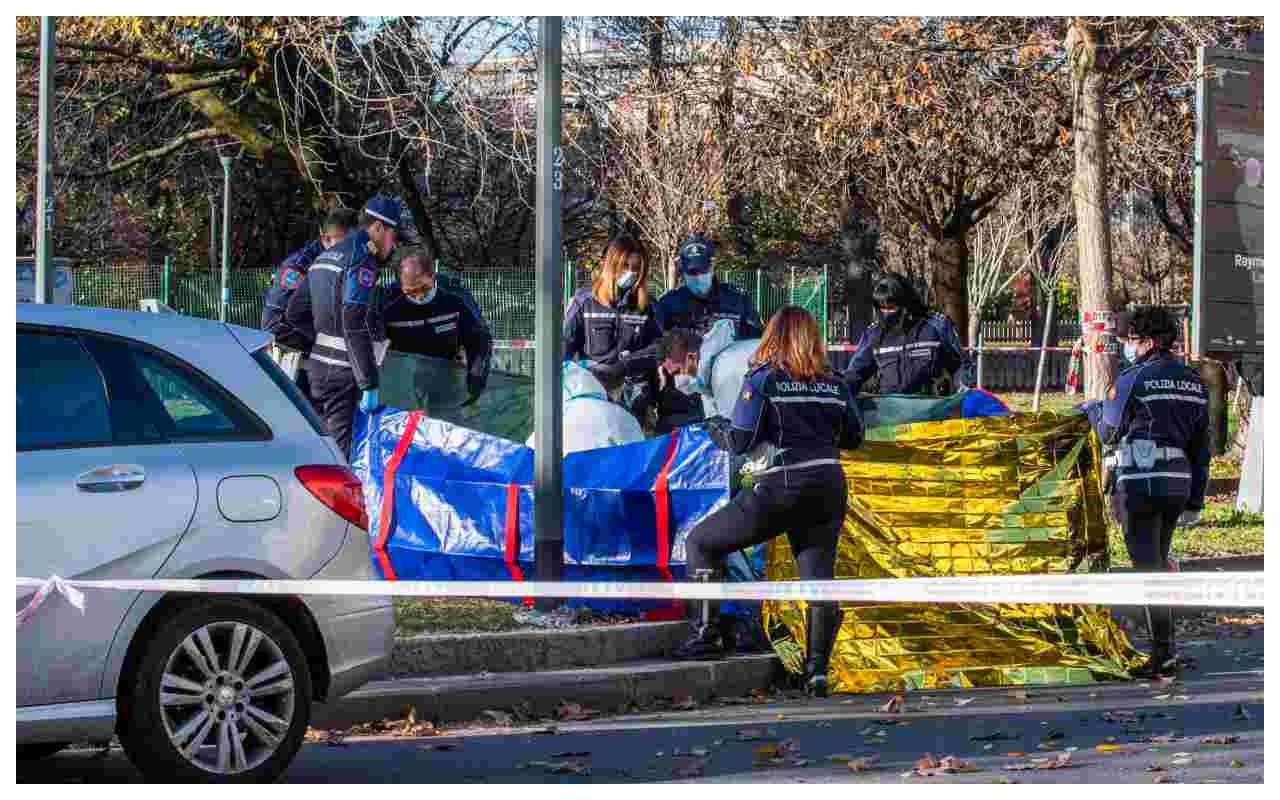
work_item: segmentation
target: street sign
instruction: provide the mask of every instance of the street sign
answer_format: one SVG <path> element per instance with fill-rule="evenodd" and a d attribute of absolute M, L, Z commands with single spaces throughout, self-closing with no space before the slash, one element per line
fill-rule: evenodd
<path fill-rule="evenodd" d="M 53 268 L 52 275 L 53 288 L 52 295 L 52 302 L 58 304 L 74 304 L 74 274 L 69 259 L 63 258 L 51 258 Z M 31 303 L 37 301 L 37 280 L 36 259 L 29 257 L 17 259 L 17 303 Z"/>
<path fill-rule="evenodd" d="M 1193 315 L 1193 347 L 1196 352 L 1232 358 L 1247 354 L 1263 353 L 1263 188 L 1263 56 L 1245 51 L 1200 48 L 1199 59 Z"/>

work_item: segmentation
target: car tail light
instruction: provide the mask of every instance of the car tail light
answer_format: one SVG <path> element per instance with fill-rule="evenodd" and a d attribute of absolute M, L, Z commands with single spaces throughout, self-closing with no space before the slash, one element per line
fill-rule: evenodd
<path fill-rule="evenodd" d="M 335 465 L 312 465 L 295 468 L 295 476 L 315 497 L 340 516 L 363 530 L 367 531 L 369 522 L 365 507 L 362 485 L 349 468 Z"/>

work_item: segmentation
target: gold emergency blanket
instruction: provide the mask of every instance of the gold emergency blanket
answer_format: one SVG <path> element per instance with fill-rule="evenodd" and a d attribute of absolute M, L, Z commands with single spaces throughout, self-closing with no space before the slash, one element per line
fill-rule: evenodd
<path fill-rule="evenodd" d="M 972 576 L 1099 571 L 1107 569 L 1106 514 L 1101 490 L 1100 447 L 1084 416 L 1043 413 L 882 426 L 869 430 L 863 448 L 842 454 L 850 501 L 835 564 L 835 578 Z M 1104 607 L 1042 604 L 846 604 L 830 670 L 833 691 L 869 692 L 927 688 L 1085 682 L 1124 677 L 1140 657 Z M 789 671 L 802 669 L 805 603 L 764 603 L 764 626 Z M 769 543 L 766 574 L 769 580 L 795 579 L 795 565 L 786 536 Z"/>

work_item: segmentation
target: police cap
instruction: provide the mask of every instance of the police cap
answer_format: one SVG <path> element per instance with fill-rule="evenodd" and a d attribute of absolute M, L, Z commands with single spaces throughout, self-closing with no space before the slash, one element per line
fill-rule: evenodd
<path fill-rule="evenodd" d="M 679 250 L 679 269 L 682 274 L 693 275 L 705 273 L 710 269 L 714 248 L 713 244 L 705 239 L 702 234 L 698 233 L 691 236 L 681 243 Z"/>
<path fill-rule="evenodd" d="M 369 200 L 364 209 L 365 213 L 391 227 L 395 228 L 400 225 L 401 211 L 400 203 L 396 198 L 385 195 L 376 195 Z"/>

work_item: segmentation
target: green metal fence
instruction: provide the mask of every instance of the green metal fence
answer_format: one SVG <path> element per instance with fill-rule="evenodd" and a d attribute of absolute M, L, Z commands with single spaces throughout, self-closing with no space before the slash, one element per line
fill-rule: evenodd
<path fill-rule="evenodd" d="M 221 277 L 218 271 L 174 271 L 168 263 L 148 265 L 82 265 L 75 268 L 75 301 L 78 305 L 138 310 L 141 299 L 156 298 L 181 314 L 216 319 L 220 315 Z M 492 267 L 469 267 L 457 269 L 437 264 L 442 286 L 463 286 L 471 292 L 498 340 L 527 340 L 533 338 L 536 308 L 536 277 L 532 268 Z M 786 273 L 770 275 L 757 271 L 727 271 L 719 273 L 720 278 L 742 289 L 753 301 L 765 322 L 777 310 L 787 304 L 802 305 L 817 317 L 823 330 L 827 330 L 827 270 L 791 270 Z M 229 274 L 230 302 L 227 321 L 254 328 L 259 324 L 266 290 L 275 272 L 269 268 L 236 269 Z M 566 260 L 564 271 L 566 305 L 576 287 L 589 285 L 590 274 Z M 664 288 L 655 277 L 650 286 L 652 297 L 660 297 Z M 393 270 L 383 269 L 379 278 L 384 284 L 396 280 Z"/>

